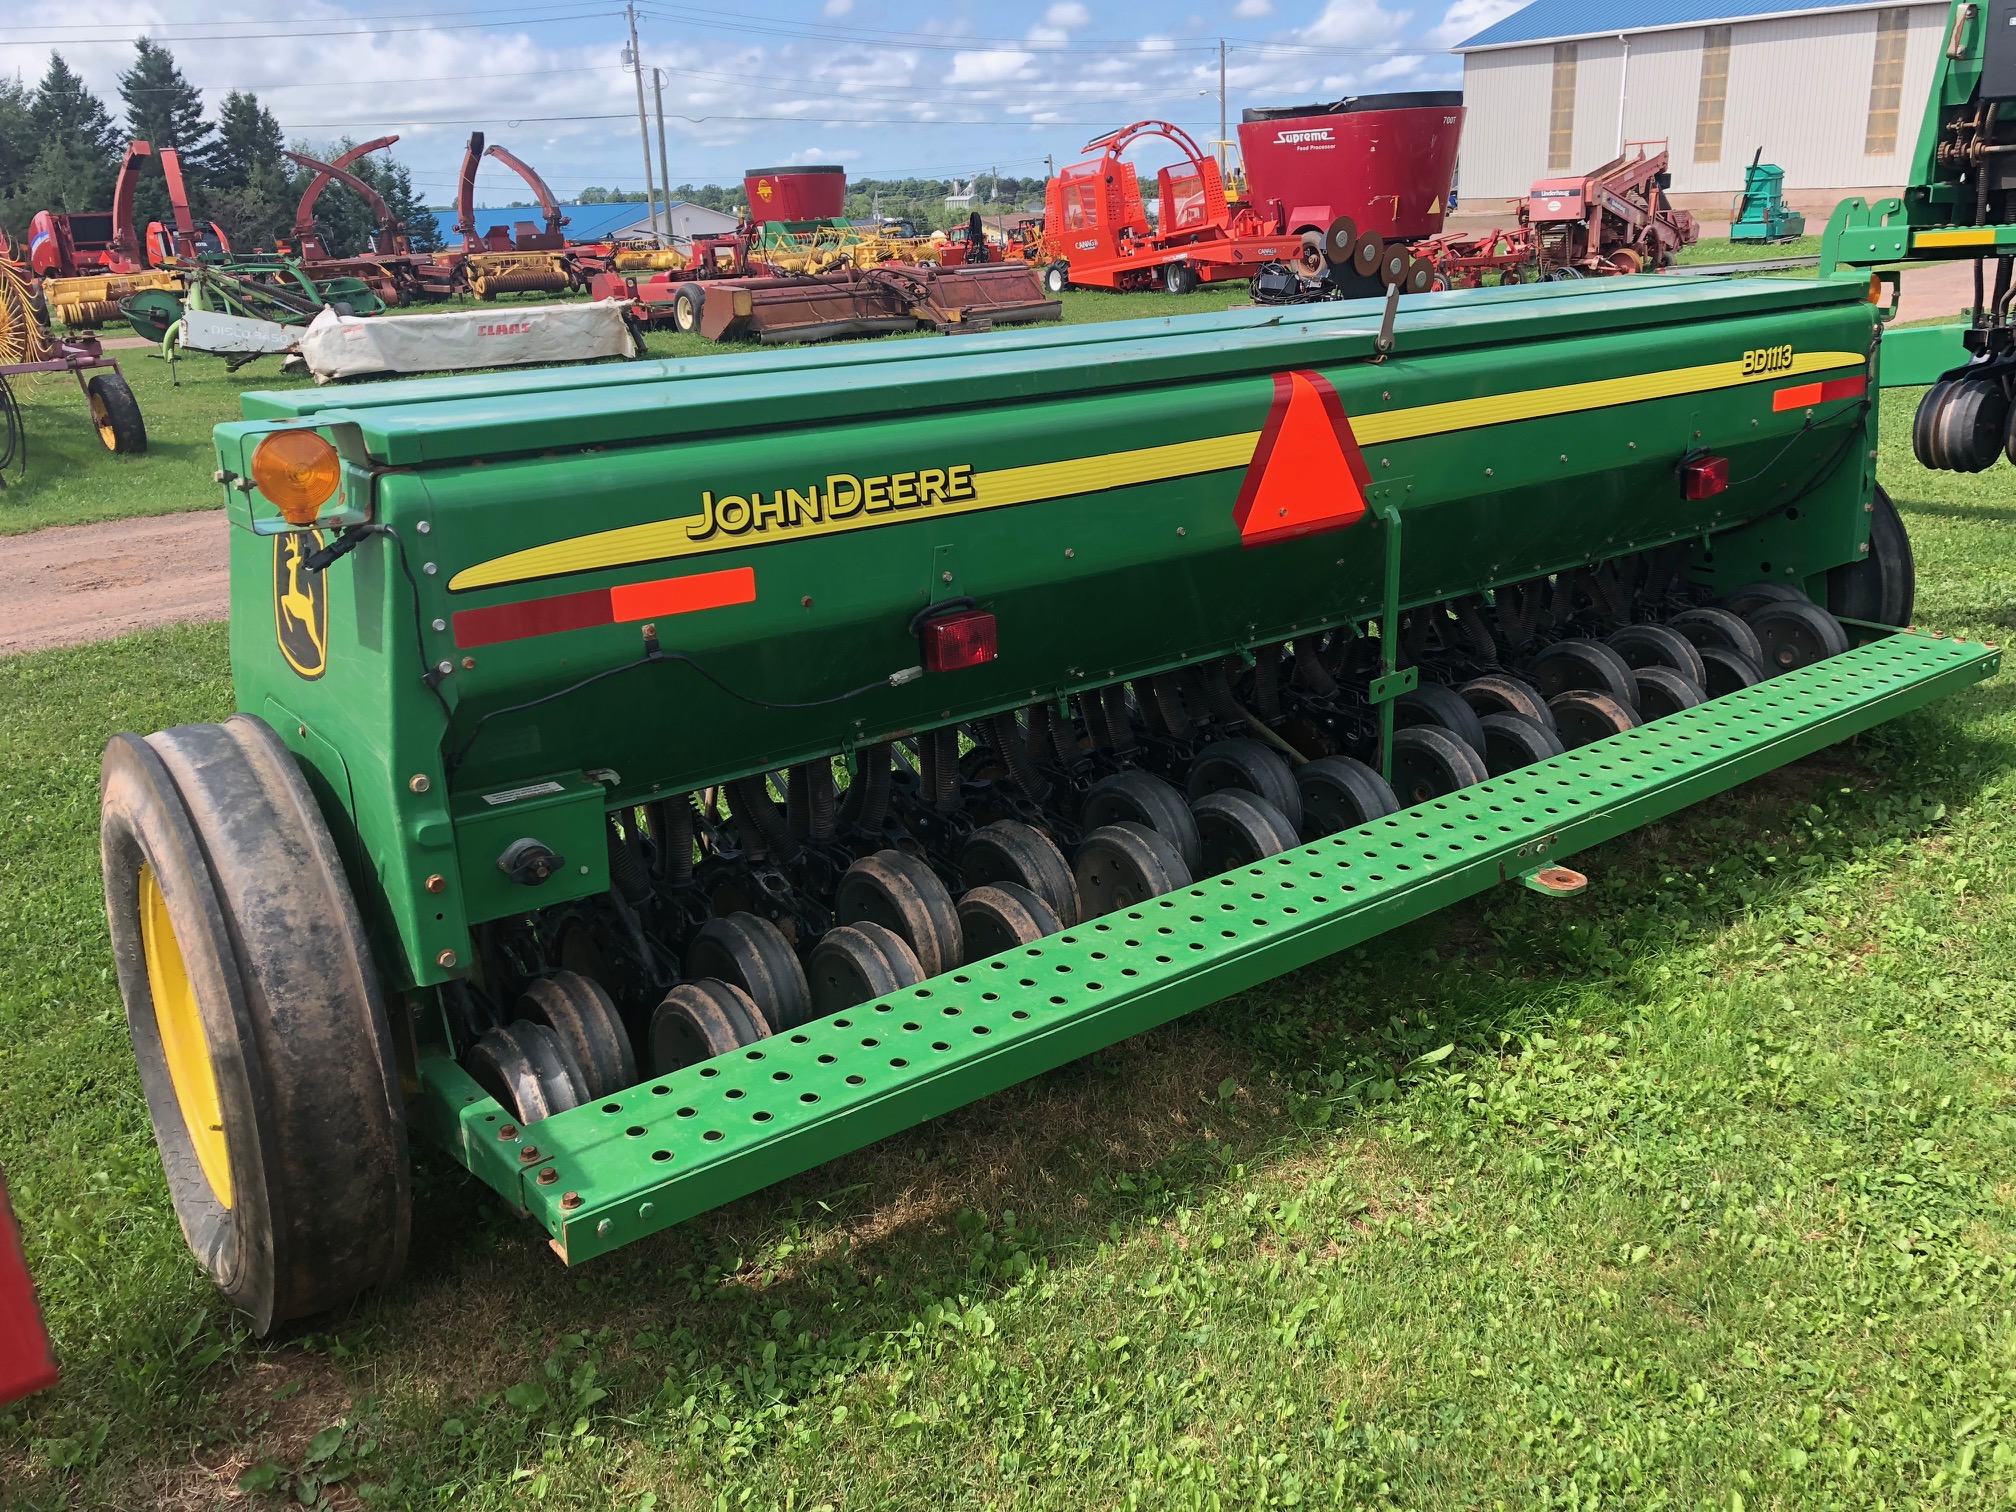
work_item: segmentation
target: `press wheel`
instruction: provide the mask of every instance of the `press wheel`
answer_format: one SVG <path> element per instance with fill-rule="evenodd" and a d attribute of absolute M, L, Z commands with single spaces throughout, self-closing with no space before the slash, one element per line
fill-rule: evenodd
<path fill-rule="evenodd" d="M 1830 613 L 1803 599 L 1764 605 L 1747 618 L 1757 633 L 1764 652 L 1763 667 L 1768 677 L 1801 668 L 1848 650 L 1846 631 Z"/>
<path fill-rule="evenodd" d="M 740 988 L 755 1004 L 773 1033 L 799 1027 L 813 1015 L 811 995 L 804 969 L 781 930 L 768 919 L 743 910 L 707 921 L 688 946 L 684 967 L 688 979 L 714 978 Z"/>
<path fill-rule="evenodd" d="M 1556 717 L 1558 734 L 1564 747 L 1571 750 L 1636 727 L 1639 720 L 1632 709 L 1606 694 L 1584 689 L 1572 689 L 1559 694 L 1548 701 Z"/>
<path fill-rule="evenodd" d="M 739 987 L 714 979 L 701 979 L 676 985 L 654 1009 L 648 1030 L 653 1074 L 663 1076 L 768 1038 L 771 1032 L 756 1004 Z"/>
<path fill-rule="evenodd" d="M 1297 768 L 1295 774 L 1303 802 L 1302 835 L 1311 840 L 1366 824 L 1397 811 L 1400 804 L 1391 786 L 1373 768 L 1349 756 L 1330 756 L 1314 759 Z"/>
<path fill-rule="evenodd" d="M 1218 875 L 1285 851 L 1299 842 L 1295 828 L 1273 804 L 1253 794 L 1236 789 L 1226 789 L 1200 797 L 1192 805 L 1202 844 L 1204 875 Z"/>
<path fill-rule="evenodd" d="M 293 756 L 262 720 L 236 713 L 221 723 L 182 726 L 147 737 L 115 735 L 100 768 L 102 872 L 115 968 L 172 1205 L 191 1247 L 227 1298 L 250 1315 L 256 1331 L 333 1307 L 398 1274 L 406 1253 L 410 1199 L 404 1105 L 379 978 L 338 853 Z"/>
<path fill-rule="evenodd" d="M 1001 820 L 974 831 L 957 856 L 959 870 L 969 888 L 1011 881 L 1034 892 L 1066 927 L 1077 920 L 1077 896 L 1070 866 L 1048 833 L 1019 821 Z"/>
<path fill-rule="evenodd" d="M 1171 784 L 1145 771 L 1129 770 L 1103 778 L 1089 789 L 1080 809 L 1080 825 L 1087 830 L 1122 821 L 1136 822 L 1156 831 L 1176 845 L 1193 877 L 1201 873 L 1202 851 L 1197 824 L 1185 795 Z"/>
<path fill-rule="evenodd" d="M 481 1036 L 463 1059 L 466 1071 L 523 1127 L 606 1094 L 590 1092 L 584 1070 L 553 1029 L 542 1023 L 525 1020 L 490 1029 Z"/>
<path fill-rule="evenodd" d="M 1571 638 L 1546 647 L 1532 661 L 1533 682 L 1546 697 L 1552 709 L 1556 695 L 1576 689 L 1598 692 L 1629 708 L 1635 704 L 1636 690 L 1630 667 L 1618 653 L 1598 641 Z"/>
<path fill-rule="evenodd" d="M 1393 787 L 1402 804 L 1409 806 L 1424 803 L 1485 780 L 1488 774 L 1480 754 L 1446 730 L 1424 724 L 1395 731 L 1392 742 Z"/>
<path fill-rule="evenodd" d="M 1047 904 L 1030 889 L 1009 880 L 969 890 L 959 901 L 958 912 L 962 928 L 965 961 L 972 963 L 1060 931 L 1064 926 Z"/>
<path fill-rule="evenodd" d="M 894 931 L 910 946 L 927 979 L 959 965 L 961 944 L 956 906 L 948 891 L 926 863 L 893 849 L 884 849 L 854 862 L 843 875 L 835 893 L 834 914 L 837 923 L 876 922 Z"/>
<path fill-rule="evenodd" d="M 1712 700 L 1757 684 L 1765 680 L 1761 663 L 1744 654 L 1721 647 L 1702 647 L 1701 652 L 1707 672 L 1706 691 Z"/>
<path fill-rule="evenodd" d="M 1656 666 L 1668 667 L 1698 684 L 1705 680 L 1705 669 L 1694 644 L 1679 629 L 1657 624 L 1636 624 L 1626 626 L 1609 636 L 1605 643 L 1635 670 Z"/>
<path fill-rule="evenodd" d="M 1768 603 L 1806 601 L 1804 594 L 1784 583 L 1765 580 L 1750 583 L 1732 592 L 1719 601 L 1720 607 L 1747 620 L 1754 611 Z"/>
<path fill-rule="evenodd" d="M 1481 754 L 1484 743 L 1484 735 L 1477 712 L 1456 690 L 1436 683 L 1423 683 L 1395 700 L 1395 723 L 1402 726 L 1432 725 L 1446 730 Z"/>
<path fill-rule="evenodd" d="M 1741 616 L 1725 608 L 1702 606 L 1683 611 L 1671 617 L 1666 623 L 1687 638 L 1699 652 L 1718 646 L 1742 654 L 1754 662 L 1761 662 L 1762 649 L 1755 632 Z"/>
<path fill-rule="evenodd" d="M 893 930 L 867 920 L 828 931 L 811 952 L 808 972 L 815 1016 L 823 1017 L 921 983 L 927 976 L 907 941 Z"/>
<path fill-rule="evenodd" d="M 570 971 L 561 970 L 528 983 L 516 1006 L 515 1018 L 544 1025 L 554 1033 L 583 1073 L 587 1097 L 604 1098 L 636 1083 L 639 1079 L 632 1043 L 612 1000 L 597 982 Z"/>
<path fill-rule="evenodd" d="M 1251 792 L 1271 802 L 1297 826 L 1301 818 L 1301 801 L 1292 770 L 1283 756 L 1257 739 L 1237 738 L 1212 743 L 1202 750 L 1192 764 L 1187 777 L 1187 794 L 1193 801 L 1209 792 L 1230 788 Z"/>
<path fill-rule="evenodd" d="M 1127 820 L 1093 829 L 1081 842 L 1073 864 L 1084 916 L 1087 920 L 1191 884 L 1193 879 L 1175 845 L 1154 830 Z"/>
<path fill-rule="evenodd" d="M 1485 716 L 1483 720 L 1486 742 L 1485 759 L 1488 775 L 1497 777 L 1539 761 L 1563 754 L 1565 748 L 1553 730 L 1523 715 L 1507 712 L 1497 712 Z"/>
<path fill-rule="evenodd" d="M 1891 499 L 1879 485 L 1874 491 L 1871 506 L 1869 552 L 1859 560 L 1834 568 L 1828 573 L 1827 607 L 1838 617 L 1900 627 L 1909 625 L 1915 604 L 1915 565 L 1908 535 Z"/>
<path fill-rule="evenodd" d="M 1553 720 L 1544 697 L 1537 688 L 1522 678 L 1502 673 L 1482 676 L 1462 685 L 1456 692 L 1480 718 L 1493 713 L 1510 713 L 1526 718 L 1548 729 L 1552 728 Z"/>
<path fill-rule="evenodd" d="M 1702 684 L 1669 667 L 1653 666 L 1636 669 L 1635 676 L 1639 693 L 1638 710 L 1641 721 L 1647 723 L 1704 703 L 1708 696 Z"/>

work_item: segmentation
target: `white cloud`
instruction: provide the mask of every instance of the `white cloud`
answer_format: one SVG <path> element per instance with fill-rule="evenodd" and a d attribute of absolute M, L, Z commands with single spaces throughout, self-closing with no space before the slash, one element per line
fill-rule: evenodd
<path fill-rule="evenodd" d="M 1269 16 L 1273 11 L 1272 0 L 1238 0 L 1233 11 L 1234 17 L 1242 19 L 1254 19 Z"/>
<path fill-rule="evenodd" d="M 1454 0 L 1438 25 L 1426 34 L 1425 40 L 1439 48 L 1453 47 L 1524 7 L 1528 0 Z"/>
<path fill-rule="evenodd" d="M 824 16 L 830 18 L 837 18 L 846 16 L 854 9 L 853 0 L 826 0 L 821 10 Z"/>
<path fill-rule="evenodd" d="M 1076 0 L 1061 0 L 1047 8 L 1043 19 L 1047 25 L 1062 29 L 1082 28 L 1090 23 L 1091 16 L 1087 7 Z"/>
<path fill-rule="evenodd" d="M 1035 55 L 1020 51 L 962 51 L 954 54 L 954 67 L 944 82 L 951 84 L 983 84 L 996 83 L 1023 76 L 1023 71 Z"/>
<path fill-rule="evenodd" d="M 1405 14 L 1386 11 L 1376 4 L 1367 4 L 1360 0 L 1329 0 L 1314 21 L 1292 33 L 1293 39 L 1303 44 L 1336 47 L 1372 47 L 1397 40 L 1406 19 Z"/>

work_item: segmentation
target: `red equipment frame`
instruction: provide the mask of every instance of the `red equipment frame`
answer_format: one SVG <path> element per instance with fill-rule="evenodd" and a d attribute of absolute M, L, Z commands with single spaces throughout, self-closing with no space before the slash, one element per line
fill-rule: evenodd
<path fill-rule="evenodd" d="M 0 1178 L 0 1407 L 55 1384 L 58 1374 L 46 1328 L 43 1324 L 6 1193 L 4 1178 Z"/>

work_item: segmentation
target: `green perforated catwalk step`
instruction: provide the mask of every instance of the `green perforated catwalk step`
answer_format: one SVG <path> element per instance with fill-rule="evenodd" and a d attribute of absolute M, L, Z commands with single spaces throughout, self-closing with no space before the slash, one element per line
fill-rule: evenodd
<path fill-rule="evenodd" d="M 585 1260 L 1504 882 L 1515 880 L 1995 673 L 2000 652 L 1981 644 L 1901 632 L 1741 692 L 1050 937 L 877 1001 L 521 1129 L 448 1058 L 422 1063 L 426 1115 L 467 1166 L 546 1228 L 563 1259 Z"/>

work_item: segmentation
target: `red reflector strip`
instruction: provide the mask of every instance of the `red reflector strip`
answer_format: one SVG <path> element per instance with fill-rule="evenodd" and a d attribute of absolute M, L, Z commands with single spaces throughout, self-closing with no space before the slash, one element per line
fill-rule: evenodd
<path fill-rule="evenodd" d="M 466 649 L 561 632 L 755 602 L 755 575 L 751 566 L 459 611 L 452 617 L 456 647 Z"/>
<path fill-rule="evenodd" d="M 1773 410 L 1777 412 L 1813 406 L 1842 399 L 1864 397 L 1867 391 L 1867 375 L 1857 375 L 1852 377 L 1803 384 L 1777 390 L 1773 396 Z"/>

